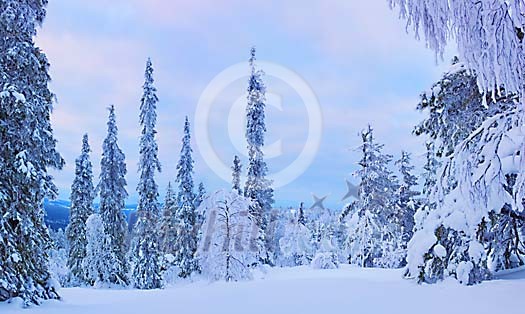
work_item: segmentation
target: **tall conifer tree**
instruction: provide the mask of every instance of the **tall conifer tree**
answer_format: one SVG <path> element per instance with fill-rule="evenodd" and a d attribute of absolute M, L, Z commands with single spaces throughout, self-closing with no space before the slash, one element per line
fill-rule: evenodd
<path fill-rule="evenodd" d="M 92 164 L 90 160 L 89 154 L 91 150 L 88 141 L 88 135 L 84 134 L 82 142 L 82 150 L 80 155 L 76 160 L 75 178 L 71 188 L 71 203 L 69 224 L 66 230 L 66 234 L 69 244 L 69 252 L 67 265 L 71 274 L 70 279 L 70 283 L 74 285 L 79 284 L 86 281 L 86 273 L 83 267 L 83 261 L 86 255 L 87 236 L 86 235 L 86 222 L 90 215 L 94 213 L 93 204 L 95 193 L 93 182 Z"/>
<path fill-rule="evenodd" d="M 175 242 L 177 235 L 178 222 L 177 213 L 177 209 L 176 194 L 172 187 L 171 182 L 168 182 L 167 190 L 163 206 L 162 215 L 160 226 L 160 234 L 159 238 L 160 248 L 163 253 L 175 255 L 176 247 Z"/>
<path fill-rule="evenodd" d="M 198 231 L 196 227 L 197 217 L 195 207 L 195 198 L 193 176 L 193 167 L 194 163 L 192 155 L 190 128 L 188 117 L 186 117 L 184 127 L 184 135 L 182 141 L 181 155 L 177 167 L 177 180 L 179 187 L 177 198 L 177 202 L 178 212 L 177 216 L 179 224 L 176 242 L 177 248 L 175 252 L 175 261 L 180 267 L 180 276 L 184 278 L 189 276 L 193 272 L 198 270 L 198 264 L 195 255 L 197 248 Z"/>
<path fill-rule="evenodd" d="M 103 267 L 102 274 L 103 272 L 102 281 L 108 283 L 126 285 L 129 283 L 127 275 L 128 271 L 128 266 L 126 258 L 126 241 L 127 225 L 125 217 L 122 211 L 125 207 L 125 200 L 128 194 L 125 188 L 127 184 L 125 179 L 126 171 L 125 156 L 118 145 L 117 140 L 117 134 L 118 132 L 114 107 L 113 105 L 109 107 L 108 133 L 103 143 L 103 152 L 101 162 L 101 166 L 100 181 L 98 186 L 98 190 L 100 194 L 100 214 L 104 229 L 105 237 L 105 242 L 104 246 L 108 256 Z"/>
<path fill-rule="evenodd" d="M 54 96 L 48 88 L 50 77 L 48 73 L 49 64 L 45 55 L 34 43 L 33 38 L 36 34 L 36 28 L 42 24 L 46 13 L 47 0 L 6 0 L 0 2 L 0 76 L 0 175 L 0 273 L 0 302 L 13 297 L 22 297 L 26 305 L 39 303 L 41 299 L 59 298 L 51 282 L 48 267 L 48 249 L 51 244 L 48 230 L 44 224 L 42 207 L 44 197 L 56 197 L 57 189 L 47 171 L 49 167 L 62 169 L 64 161 L 56 150 L 56 144 L 50 122 L 50 116 Z"/>
<path fill-rule="evenodd" d="M 134 238 L 132 242 L 133 278 L 135 287 L 141 289 L 152 289 L 161 287 L 160 255 L 157 230 L 157 225 L 159 213 L 158 196 L 158 188 L 154 177 L 155 171 L 161 171 L 160 163 L 158 159 L 158 147 L 155 138 L 156 131 L 155 129 L 157 117 L 156 110 L 156 105 L 158 101 L 156 94 L 156 89 L 153 85 L 154 81 L 153 76 L 153 67 L 150 59 L 147 59 L 145 74 L 145 82 L 143 86 L 143 94 L 140 107 L 140 122 L 142 129 L 140 143 L 140 159 L 139 164 L 140 180 L 137 189 L 139 196 L 138 206 L 137 210 L 138 218 L 134 232 Z"/>
<path fill-rule="evenodd" d="M 238 156 L 236 154 L 233 161 L 232 172 L 232 190 L 236 192 L 240 195 L 242 195 L 241 180 L 242 165 L 240 160 Z"/>
<path fill-rule="evenodd" d="M 266 99 L 265 97 L 266 89 L 262 80 L 263 72 L 256 69 L 255 62 L 255 48 L 252 48 L 249 61 L 251 70 L 247 91 L 248 91 L 246 114 L 247 118 L 246 135 L 249 159 L 247 179 L 244 191 L 245 196 L 252 201 L 250 208 L 250 217 L 258 229 L 258 235 L 251 245 L 251 249 L 258 251 L 259 259 L 264 263 L 270 263 L 270 252 L 268 252 L 265 234 L 267 223 L 267 217 L 272 207 L 273 202 L 273 190 L 271 187 L 271 181 L 266 178 L 268 170 L 262 149 L 264 145 L 264 138 L 266 130 L 265 119 L 265 113 Z"/>

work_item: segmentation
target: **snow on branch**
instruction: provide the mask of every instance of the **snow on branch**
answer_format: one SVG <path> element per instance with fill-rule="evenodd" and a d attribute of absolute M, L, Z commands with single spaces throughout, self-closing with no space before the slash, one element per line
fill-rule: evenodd
<path fill-rule="evenodd" d="M 451 40 L 456 42 L 461 60 L 464 60 L 470 69 L 476 71 L 479 88 L 485 92 L 491 92 L 494 96 L 501 91 L 494 87 L 504 85 L 507 93 L 517 92 L 523 101 L 525 81 L 525 59 L 523 51 L 523 25 L 525 25 L 525 0 L 481 0 L 477 1 L 453 0 L 388 0 L 391 8 L 398 7 L 401 17 L 407 21 L 407 30 L 413 27 L 417 39 L 423 33 L 427 46 L 436 52 L 438 56 L 442 57 L 446 46 Z"/>

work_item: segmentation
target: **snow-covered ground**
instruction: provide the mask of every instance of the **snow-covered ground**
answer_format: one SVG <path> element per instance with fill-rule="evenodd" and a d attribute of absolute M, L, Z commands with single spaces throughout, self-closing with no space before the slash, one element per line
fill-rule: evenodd
<path fill-rule="evenodd" d="M 0 313 L 5 314 L 23 313 L 70 314 L 97 313 L 153 314 L 162 313 L 251 313 L 299 313 L 303 314 L 314 313 L 419 313 L 448 313 L 525 313 L 525 306 L 522 299 L 525 288 L 525 271 L 505 275 L 495 280 L 469 287 L 461 285 L 452 280 L 433 285 L 418 285 L 413 282 L 401 279 L 401 270 L 362 269 L 344 265 L 338 270 L 316 270 L 306 267 L 271 269 L 263 278 L 258 278 L 252 281 L 232 283 L 199 281 L 192 283 L 183 283 L 161 290 L 144 291 L 134 290 L 118 290 L 79 288 L 61 289 L 62 301 L 47 301 L 42 306 L 22 309 L 20 300 L 15 300 L 9 304 L 0 302 Z"/>

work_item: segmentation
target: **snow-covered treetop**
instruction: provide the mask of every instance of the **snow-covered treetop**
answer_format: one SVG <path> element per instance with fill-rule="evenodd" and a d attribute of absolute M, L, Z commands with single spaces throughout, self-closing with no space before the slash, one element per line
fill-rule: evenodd
<path fill-rule="evenodd" d="M 436 54 L 442 57 L 448 41 L 455 40 L 461 59 L 465 61 L 469 69 L 476 71 L 478 84 L 481 90 L 494 93 L 499 91 L 493 87 L 504 85 L 508 92 L 517 92 L 523 101 L 525 81 L 525 60 L 522 43 L 523 37 L 523 25 L 525 25 L 525 2 L 521 0 L 483 0 L 475 1 L 453 0 L 388 0 L 391 7 L 398 7 L 402 18 L 407 19 L 407 28 L 411 26 L 415 31 L 417 39 L 423 33 L 428 47 L 434 50 Z"/>
<path fill-rule="evenodd" d="M 256 69 L 255 64 L 255 47 L 252 47 L 249 61 L 251 69 L 251 74 L 249 80 L 247 91 L 248 91 L 247 122 L 246 136 L 249 147 L 250 146 L 260 147 L 264 145 L 264 133 L 266 132 L 265 121 L 265 112 L 264 114 L 266 100 L 265 95 L 266 89 L 262 77 L 264 72 Z"/>
<path fill-rule="evenodd" d="M 128 195 L 125 189 L 126 181 L 124 177 L 127 172 L 125 162 L 125 156 L 118 145 L 118 129 L 116 123 L 116 118 L 114 106 L 112 104 L 109 108 L 109 118 L 107 123 L 108 133 L 103 143 L 103 153 L 101 161 L 101 167 L 100 182 L 98 188 L 100 192 L 101 204 L 106 200 L 118 200 L 120 208 L 124 208 L 124 200 Z"/>
<path fill-rule="evenodd" d="M 146 66 L 145 75 L 145 81 L 143 85 L 143 95 L 141 99 L 140 112 L 140 124 L 143 126 L 142 131 L 142 135 L 150 133 L 156 134 L 155 128 L 157 116 L 156 111 L 156 105 L 158 101 L 158 98 L 156 94 L 156 89 L 153 84 L 154 82 L 153 75 L 153 71 L 152 63 L 150 58 L 148 58 Z"/>
<path fill-rule="evenodd" d="M 72 200 L 79 197 L 79 195 L 88 195 L 88 204 L 81 204 L 91 206 L 90 201 L 92 201 L 95 196 L 94 188 L 93 184 L 92 165 L 89 155 L 91 151 L 88 138 L 88 134 L 83 134 L 81 154 L 76 160 L 75 178 L 71 189 L 72 207 L 77 204 Z M 84 200 L 78 200 L 81 202 Z"/>
<path fill-rule="evenodd" d="M 158 187 L 154 179 L 154 173 L 161 170 L 160 163 L 158 159 L 158 146 L 155 138 L 156 132 L 155 128 L 157 119 L 156 106 L 158 99 L 156 95 L 156 89 L 153 85 L 153 69 L 151 60 L 148 57 L 145 73 L 145 81 L 143 87 L 143 95 L 141 99 L 140 112 L 140 123 L 142 127 L 140 143 L 140 159 L 139 164 L 140 180 L 137 189 L 139 197 L 138 209 L 156 212 L 158 211 L 157 199 L 158 195 Z"/>
<path fill-rule="evenodd" d="M 83 135 L 82 144 L 81 156 L 82 155 L 89 155 L 89 154 L 91 150 L 89 144 L 88 138 L 88 134 L 87 133 Z"/>
<path fill-rule="evenodd" d="M 411 156 L 411 154 L 405 151 L 402 151 L 400 159 L 396 160 L 395 164 L 398 165 L 400 173 L 401 173 L 403 181 L 403 186 L 404 184 L 407 189 L 409 189 L 414 186 L 417 185 L 417 177 L 411 173 L 415 167 L 410 164 Z"/>
<path fill-rule="evenodd" d="M 238 156 L 236 155 L 235 154 L 233 162 L 233 166 L 231 167 L 232 171 L 232 189 L 240 194 L 242 194 L 240 183 L 241 185 L 240 180 L 242 168 L 241 162 Z"/>
<path fill-rule="evenodd" d="M 179 162 L 177 166 L 177 181 L 179 185 L 178 205 L 182 207 L 182 203 L 186 202 L 188 204 L 194 201 L 195 197 L 194 193 L 193 170 L 194 161 L 192 155 L 190 128 L 188 117 L 186 116 L 185 120 L 184 129 L 184 135 L 182 141 L 182 145 L 180 158 Z"/>
<path fill-rule="evenodd" d="M 45 17 L 48 0 L 4 0 L 0 2 L 0 12 L 2 12 L 2 16 L 0 18 L 0 29 L 14 37 L 27 36 L 27 35 L 32 36 L 36 35 L 36 27 L 41 25 Z M 27 40 L 27 38 L 23 38 L 23 40 Z"/>
<path fill-rule="evenodd" d="M 396 187 L 392 181 L 392 171 L 389 170 L 388 163 L 392 160 L 392 156 L 382 152 L 384 145 L 377 143 L 373 134 L 373 130 L 369 124 L 368 127 L 362 131 L 361 135 L 362 139 L 362 143 L 359 149 L 362 153 L 362 157 L 358 164 L 361 167 L 354 173 L 357 177 L 361 178 L 361 182 L 359 186 L 359 195 L 363 196 L 362 201 L 366 206 L 370 206 L 382 212 L 383 205 L 388 202 L 393 197 L 392 194 Z"/>

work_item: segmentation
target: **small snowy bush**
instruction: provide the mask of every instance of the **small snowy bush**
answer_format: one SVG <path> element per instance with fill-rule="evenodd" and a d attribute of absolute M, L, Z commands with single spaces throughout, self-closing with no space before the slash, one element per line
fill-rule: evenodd
<path fill-rule="evenodd" d="M 86 274 L 86 278 L 90 284 L 94 284 L 104 279 L 103 274 L 104 264 L 104 260 L 106 253 L 104 250 L 105 234 L 102 220 L 99 214 L 91 214 L 86 222 L 86 234 L 87 238 L 86 255 L 83 261 L 83 266 Z"/>
<path fill-rule="evenodd" d="M 328 252 L 323 252 L 325 253 L 317 253 L 313 259 L 311 263 L 311 267 L 315 269 L 333 269 L 338 268 L 338 261 L 336 256 L 332 253 Z"/>
<path fill-rule="evenodd" d="M 57 231 L 50 230 L 50 233 L 53 244 L 52 248 L 49 251 L 49 271 L 52 277 L 59 285 L 63 287 L 68 285 L 69 278 L 70 274 L 69 269 L 67 266 L 67 242 L 65 238 L 65 234 L 61 228 Z"/>
<path fill-rule="evenodd" d="M 311 263 L 311 267 L 315 269 L 334 269 L 339 267 L 338 257 L 335 249 L 330 240 L 325 238 L 321 241 L 321 245 L 319 250 L 314 257 Z"/>

